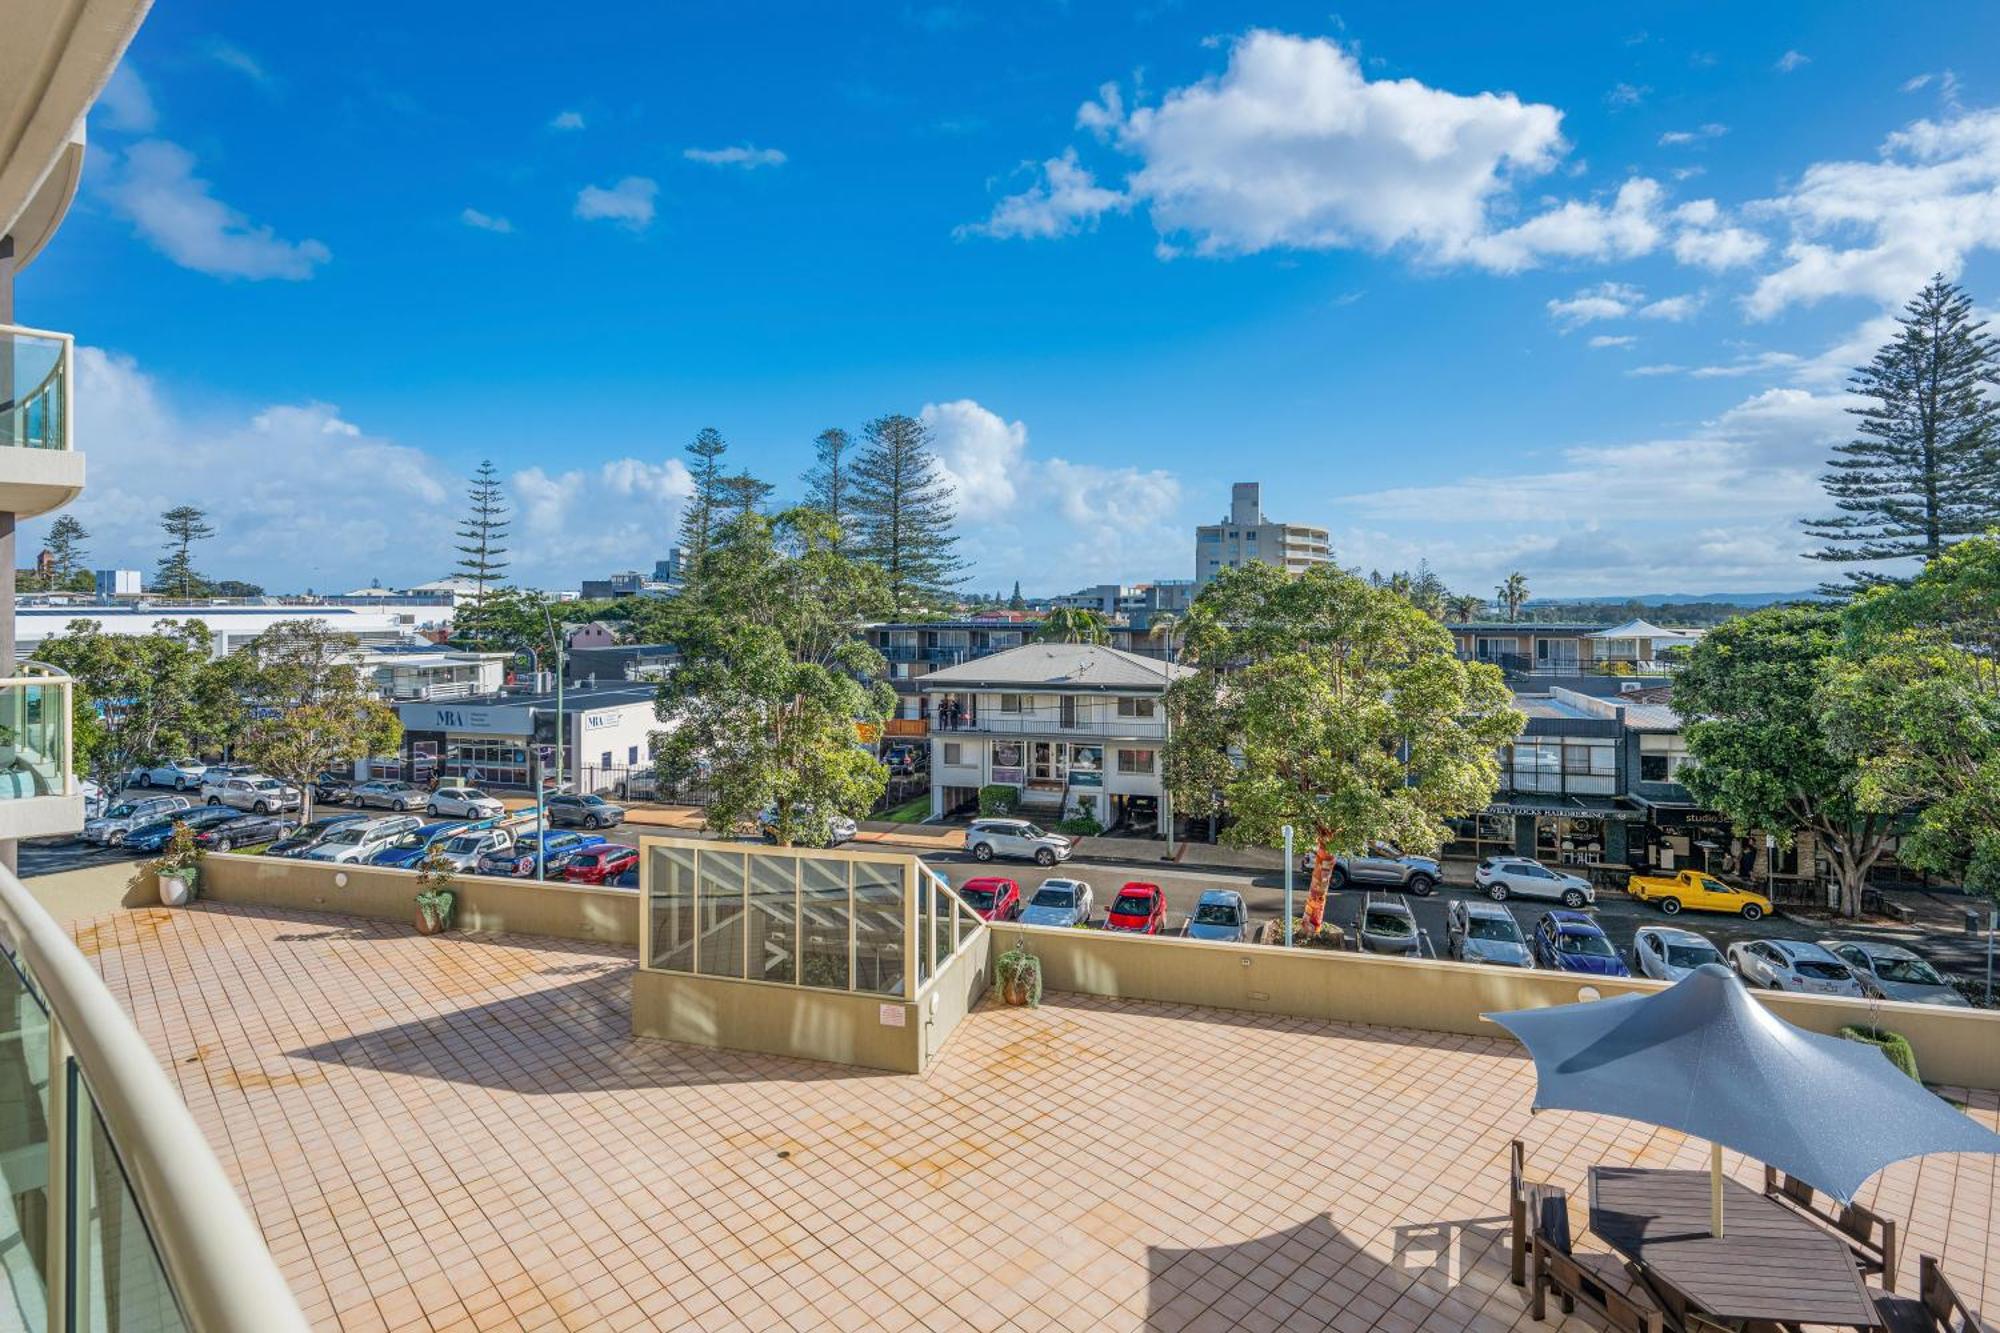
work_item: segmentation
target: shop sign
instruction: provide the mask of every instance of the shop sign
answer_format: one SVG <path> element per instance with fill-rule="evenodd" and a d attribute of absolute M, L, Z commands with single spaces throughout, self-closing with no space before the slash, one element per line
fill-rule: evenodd
<path fill-rule="evenodd" d="M 411 731 L 434 731 L 464 734 L 525 735 L 528 730 L 528 718 L 519 708 L 471 708 L 453 705 L 405 704 L 397 710 L 405 729 Z"/>
<path fill-rule="evenodd" d="M 1024 771 L 1020 768 L 1005 768 L 995 767 L 991 772 L 992 782 L 997 784 L 1021 785 L 1024 780 Z"/>
<path fill-rule="evenodd" d="M 1070 785 L 1078 787 L 1089 787 L 1098 788 L 1103 786 L 1103 780 L 1101 772 L 1072 769 L 1068 775 Z"/>

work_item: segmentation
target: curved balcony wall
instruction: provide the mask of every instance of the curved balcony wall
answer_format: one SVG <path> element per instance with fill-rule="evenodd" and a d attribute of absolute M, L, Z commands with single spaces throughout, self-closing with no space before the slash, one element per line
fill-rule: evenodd
<path fill-rule="evenodd" d="M 73 341 L 71 335 L 0 324 L 0 510 L 24 518 L 44 514 L 73 501 L 84 485 L 84 459 L 74 448 L 74 386 Z"/>

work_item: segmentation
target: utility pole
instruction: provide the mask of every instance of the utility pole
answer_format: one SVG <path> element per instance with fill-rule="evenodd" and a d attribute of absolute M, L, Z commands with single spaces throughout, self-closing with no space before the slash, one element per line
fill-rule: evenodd
<path fill-rule="evenodd" d="M 1294 828 L 1290 823 L 1282 827 L 1285 866 L 1284 871 L 1284 944 L 1289 949 L 1293 944 L 1293 893 L 1294 855 Z"/>
<path fill-rule="evenodd" d="M 564 647 L 557 633 L 550 606 L 545 601 L 543 608 L 550 634 L 556 666 L 555 765 L 555 779 L 559 791 L 564 775 L 564 678 L 565 674 Z"/>

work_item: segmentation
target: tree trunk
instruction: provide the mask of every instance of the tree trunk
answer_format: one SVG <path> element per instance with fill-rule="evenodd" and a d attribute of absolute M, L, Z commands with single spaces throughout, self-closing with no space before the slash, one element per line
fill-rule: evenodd
<path fill-rule="evenodd" d="M 1324 920 L 1329 885 L 1333 866 L 1333 857 L 1326 842 L 1321 840 L 1316 842 L 1314 864 L 1303 915 L 1304 933 L 1308 936 L 1316 935 Z"/>

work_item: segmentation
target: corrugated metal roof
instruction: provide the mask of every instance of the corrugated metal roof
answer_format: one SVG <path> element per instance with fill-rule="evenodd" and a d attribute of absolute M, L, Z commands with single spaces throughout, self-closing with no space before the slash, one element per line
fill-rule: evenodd
<path fill-rule="evenodd" d="M 1192 669 L 1102 645 L 1086 644 L 1038 643 L 1012 648 L 924 675 L 917 682 L 921 690 L 937 687 L 967 688 L 980 685 L 1085 690 L 1126 688 L 1163 689 L 1167 683 L 1193 674 Z"/>

